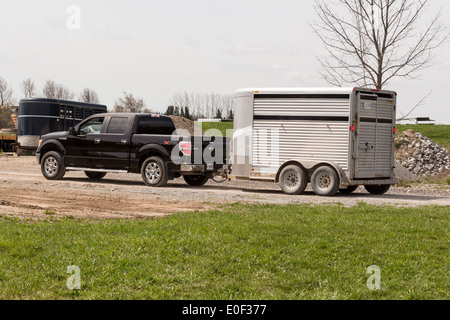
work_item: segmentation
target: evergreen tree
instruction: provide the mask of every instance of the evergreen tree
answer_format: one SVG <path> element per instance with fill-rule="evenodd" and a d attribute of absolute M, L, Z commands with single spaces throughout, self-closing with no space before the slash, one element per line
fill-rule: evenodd
<path fill-rule="evenodd" d="M 174 106 L 168 106 L 168 107 L 165 113 L 166 116 L 169 116 L 174 114 Z"/>

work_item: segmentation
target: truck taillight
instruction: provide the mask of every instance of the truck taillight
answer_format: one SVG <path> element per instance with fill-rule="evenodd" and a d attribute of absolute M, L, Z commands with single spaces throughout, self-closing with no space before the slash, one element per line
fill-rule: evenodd
<path fill-rule="evenodd" d="M 396 127 L 394 125 L 393 129 L 393 133 L 395 136 L 396 132 Z"/>
<path fill-rule="evenodd" d="M 351 128 L 349 128 L 351 132 L 355 132 L 355 126 L 353 125 L 351 126 L 349 127 Z"/>
<path fill-rule="evenodd" d="M 181 151 L 184 155 L 189 156 L 192 154 L 192 149 L 191 142 L 182 141 L 181 143 L 180 141 L 179 147 Z"/>

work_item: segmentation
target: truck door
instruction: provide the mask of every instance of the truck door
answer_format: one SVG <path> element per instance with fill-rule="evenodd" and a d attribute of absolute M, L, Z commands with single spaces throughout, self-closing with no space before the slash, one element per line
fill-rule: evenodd
<path fill-rule="evenodd" d="M 354 166 L 355 170 L 354 179 L 360 179 L 391 178 L 395 164 L 394 155 L 394 146 L 395 106 L 396 100 L 394 94 L 385 94 L 360 92 L 357 96 L 356 132 L 357 132 L 354 154 Z"/>
<path fill-rule="evenodd" d="M 102 128 L 104 124 L 105 117 L 97 117 L 89 120 L 81 125 L 76 136 L 68 136 L 65 144 L 66 148 L 66 152 L 64 156 L 65 160 L 66 166 L 70 167 L 89 168 L 99 167 L 98 162 L 100 155 L 99 145 L 100 145 L 102 137 Z"/>
<path fill-rule="evenodd" d="M 127 170 L 129 169 L 129 162 L 131 142 L 130 133 L 132 129 L 132 117 L 128 116 L 112 116 L 107 123 L 105 132 L 104 132 L 100 146 L 102 162 L 104 169 Z"/>

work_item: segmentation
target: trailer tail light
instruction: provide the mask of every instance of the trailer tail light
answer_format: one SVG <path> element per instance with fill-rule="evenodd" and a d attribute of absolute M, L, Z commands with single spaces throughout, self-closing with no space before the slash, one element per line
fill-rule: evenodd
<path fill-rule="evenodd" d="M 351 125 L 349 129 L 350 129 L 351 132 L 355 132 L 355 126 L 353 125 Z"/>
<path fill-rule="evenodd" d="M 181 143 L 180 141 L 179 147 L 182 153 L 186 156 L 191 156 L 192 152 L 192 147 L 191 142 L 182 141 Z"/>
<path fill-rule="evenodd" d="M 396 132 L 396 127 L 394 125 L 393 129 L 393 133 L 395 136 Z"/>

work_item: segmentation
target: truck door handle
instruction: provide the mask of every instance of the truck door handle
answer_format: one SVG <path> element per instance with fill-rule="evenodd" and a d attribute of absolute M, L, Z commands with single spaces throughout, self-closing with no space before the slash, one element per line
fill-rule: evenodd
<path fill-rule="evenodd" d="M 121 140 L 121 144 L 124 145 L 126 145 L 128 141 L 124 139 L 125 140 Z"/>
<path fill-rule="evenodd" d="M 101 140 L 102 139 L 95 139 L 94 142 L 96 144 L 100 144 Z"/>

